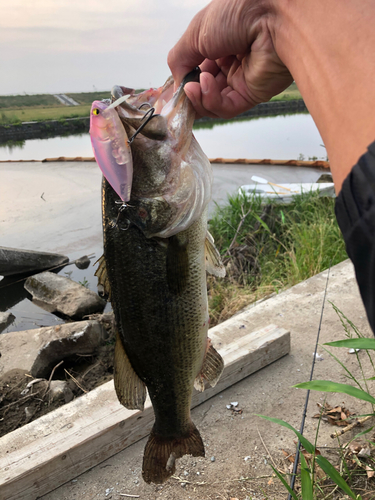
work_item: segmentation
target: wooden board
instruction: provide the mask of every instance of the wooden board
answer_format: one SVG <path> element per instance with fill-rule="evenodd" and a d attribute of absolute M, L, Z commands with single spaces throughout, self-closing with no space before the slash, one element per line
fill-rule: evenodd
<path fill-rule="evenodd" d="M 147 398 L 144 412 L 127 410 L 118 403 L 112 380 L 87 394 L 56 410 L 12 432 L 0 439 L 0 498 L 8 500 L 33 500 L 51 491 L 67 481 L 72 479 L 146 436 L 150 432 L 153 422 L 153 413 L 149 398 Z M 196 406 L 251 374 L 290 352 L 290 332 L 274 325 L 270 325 L 262 329 L 248 334 L 231 343 L 227 343 L 227 338 L 220 342 L 220 333 L 217 326 L 212 336 L 214 345 L 223 347 L 218 349 L 224 359 L 225 367 L 222 377 L 215 388 L 209 387 L 202 393 L 195 392 L 193 396 L 192 407 Z"/>

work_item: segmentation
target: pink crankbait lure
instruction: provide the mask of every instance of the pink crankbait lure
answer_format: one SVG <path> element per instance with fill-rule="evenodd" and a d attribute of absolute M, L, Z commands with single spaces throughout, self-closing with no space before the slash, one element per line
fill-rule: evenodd
<path fill-rule="evenodd" d="M 115 191 L 119 196 L 123 202 L 129 201 L 131 193 L 133 174 L 133 161 L 128 137 L 115 108 L 101 101 L 94 101 L 91 108 L 90 117 L 90 135 L 96 161 L 105 177 Z"/>

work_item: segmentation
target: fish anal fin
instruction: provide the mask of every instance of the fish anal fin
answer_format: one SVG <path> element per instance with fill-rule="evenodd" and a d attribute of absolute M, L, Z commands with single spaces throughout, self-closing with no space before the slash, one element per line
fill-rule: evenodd
<path fill-rule="evenodd" d="M 158 435 L 152 430 L 145 448 L 143 462 L 142 474 L 143 478 L 146 483 L 153 483 L 160 484 L 164 482 L 175 473 L 175 460 L 185 455 L 200 456 L 204 457 L 205 453 L 204 446 L 199 432 L 192 421 L 189 430 L 186 435 L 179 437 L 166 438 Z"/>
<path fill-rule="evenodd" d="M 103 254 L 94 264 L 99 263 L 98 267 L 94 275 L 98 277 L 98 284 L 102 286 L 103 288 L 104 294 L 108 297 L 108 301 L 111 301 L 111 290 L 108 277 L 105 258 Z"/>
<path fill-rule="evenodd" d="M 135 372 L 129 360 L 118 332 L 117 331 L 114 358 L 114 382 L 116 393 L 120 403 L 127 408 L 132 410 L 137 409 L 143 411 L 146 397 L 146 387 L 144 383 Z"/>
<path fill-rule="evenodd" d="M 226 271 L 224 266 L 222 262 L 220 254 L 215 245 L 214 240 L 211 234 L 207 231 L 205 242 L 206 271 L 210 274 L 219 277 L 225 277 Z"/>
<path fill-rule="evenodd" d="M 213 388 L 216 385 L 224 369 L 224 362 L 221 356 L 212 345 L 210 339 L 208 339 L 208 346 L 201 370 L 194 382 L 194 386 L 197 391 L 203 392 L 205 388 L 204 380 L 208 381 Z"/>

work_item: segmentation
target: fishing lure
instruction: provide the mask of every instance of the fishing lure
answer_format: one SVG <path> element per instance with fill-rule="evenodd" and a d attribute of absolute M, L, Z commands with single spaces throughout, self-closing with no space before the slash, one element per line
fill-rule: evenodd
<path fill-rule="evenodd" d="M 90 135 L 96 161 L 107 180 L 124 203 L 129 201 L 131 193 L 133 174 L 133 159 L 127 134 L 114 106 L 121 104 L 117 101 L 124 101 L 128 96 L 124 96 L 113 103 L 109 105 L 104 101 L 94 101 L 91 108 L 90 117 Z"/>

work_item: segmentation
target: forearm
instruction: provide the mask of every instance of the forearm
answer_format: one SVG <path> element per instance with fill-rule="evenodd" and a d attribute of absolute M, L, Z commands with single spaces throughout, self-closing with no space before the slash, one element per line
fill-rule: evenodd
<path fill-rule="evenodd" d="M 273 13 L 269 24 L 276 51 L 293 76 L 325 143 L 337 192 L 339 192 L 343 181 L 360 156 L 365 152 L 368 145 L 375 140 L 375 60 L 373 52 L 375 45 L 375 4 L 370 1 L 349 0 L 340 2 L 336 0 L 275 0 Z"/>

